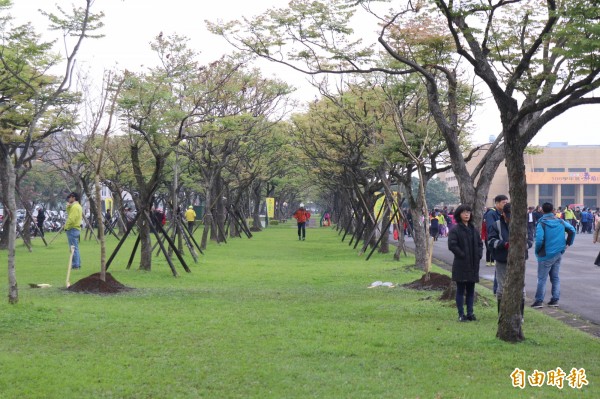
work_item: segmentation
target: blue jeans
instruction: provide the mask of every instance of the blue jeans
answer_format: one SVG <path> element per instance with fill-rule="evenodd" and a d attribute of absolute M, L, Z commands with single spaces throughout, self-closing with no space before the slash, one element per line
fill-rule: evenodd
<path fill-rule="evenodd" d="M 79 250 L 79 246 L 80 230 L 76 229 L 70 229 L 66 231 L 69 247 L 74 245 L 74 250 L 72 264 L 72 268 L 77 268 L 81 267 L 80 255 Z"/>
<path fill-rule="evenodd" d="M 535 296 L 535 301 L 543 301 L 545 293 L 545 288 L 548 275 L 549 275 L 552 286 L 552 290 L 551 291 L 552 295 L 551 299 L 557 301 L 560 299 L 560 288 L 559 273 L 562 254 L 560 253 L 546 260 L 540 261 L 538 259 L 538 279 L 537 288 Z"/>

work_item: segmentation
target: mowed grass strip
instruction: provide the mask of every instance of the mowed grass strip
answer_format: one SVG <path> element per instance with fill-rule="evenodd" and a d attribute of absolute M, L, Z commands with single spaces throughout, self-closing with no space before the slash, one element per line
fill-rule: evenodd
<path fill-rule="evenodd" d="M 401 288 L 366 288 L 376 279 L 402 284 L 419 279 L 421 272 L 411 267 L 412 257 L 393 262 L 391 254 L 376 254 L 367 262 L 330 228 L 308 228 L 306 241 L 298 241 L 295 229 L 283 223 L 256 234 L 252 239 L 230 239 L 227 244 L 211 244 L 197 264 L 186 254 L 192 273 L 187 274 L 175 259 L 180 277 L 173 277 L 164 258 L 155 256 L 152 273 L 137 271 L 137 258 L 131 270 L 125 269 L 134 240 L 130 238 L 108 271 L 118 280 L 135 291 L 109 296 L 69 293 L 64 288 L 69 250 L 63 233 L 48 249 L 37 238 L 31 254 L 20 244 L 17 253 L 17 274 L 20 290 L 20 304 L 8 306 L 6 283 L 0 291 L 4 300 L 0 305 L 0 398 L 507 398 L 600 397 L 600 341 L 527 308 L 524 327 L 526 342 L 514 345 L 496 340 L 497 315 L 492 293 L 480 285 L 476 289 L 491 305 L 476 304 L 477 323 L 458 323 L 453 302 L 439 302 L 439 292 L 420 292 Z M 570 388 L 566 379 L 562 390 L 544 383 L 541 387 L 514 388 L 510 376 L 514 369 L 548 371 L 560 367 L 568 374 L 572 368 L 585 369 L 588 384 L 580 389 Z M 99 245 L 92 241 L 81 241 L 83 270 L 72 272 L 71 283 L 99 270 Z M 6 282 L 6 252 L 1 252 L 1 275 Z M 30 289 L 27 283 L 51 283 L 50 289 Z M 107 246 L 114 249 L 117 240 L 110 238 Z"/>

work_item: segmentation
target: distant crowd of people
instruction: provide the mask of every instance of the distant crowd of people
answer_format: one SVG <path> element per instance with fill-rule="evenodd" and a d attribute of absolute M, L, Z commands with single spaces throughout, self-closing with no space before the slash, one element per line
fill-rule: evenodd
<path fill-rule="evenodd" d="M 453 214 L 453 210 L 446 207 L 440 210 L 436 209 L 430 212 L 429 217 L 430 224 L 429 231 L 431 237 L 433 237 L 434 241 L 438 241 L 438 237 L 448 237 L 449 232 L 453 225 L 455 225 L 455 217 Z"/>
<path fill-rule="evenodd" d="M 580 208 L 579 206 L 572 207 L 566 206 L 564 207 L 559 207 L 553 211 L 556 217 L 565 220 L 573 226 L 578 234 L 583 233 L 592 234 L 596 223 L 600 220 L 600 207 L 593 210 L 589 207 Z M 534 227 L 542 216 L 543 214 L 542 206 L 528 207 L 528 222 L 531 229 L 535 231 Z"/>

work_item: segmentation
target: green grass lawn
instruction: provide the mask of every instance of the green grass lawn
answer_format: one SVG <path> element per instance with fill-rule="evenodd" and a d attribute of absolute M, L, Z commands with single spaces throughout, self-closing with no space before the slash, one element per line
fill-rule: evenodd
<path fill-rule="evenodd" d="M 495 338 L 497 318 L 492 292 L 478 285 L 477 290 L 492 306 L 475 305 L 479 322 L 458 323 L 453 303 L 439 302 L 437 292 L 419 292 L 401 288 L 366 288 L 375 280 L 404 284 L 422 276 L 411 267 L 411 257 L 395 263 L 390 255 L 375 254 L 367 263 L 330 228 L 316 228 L 307 230 L 307 241 L 298 241 L 295 230 L 288 224 L 273 226 L 249 239 L 232 239 L 222 246 L 212 243 L 196 265 L 187 255 L 193 273 L 187 274 L 175 259 L 180 277 L 173 277 L 165 260 L 156 257 L 152 272 L 125 269 L 134 239 L 130 239 L 109 270 L 118 281 L 136 290 L 110 296 L 71 293 L 63 290 L 69 253 L 64 234 L 46 249 L 38 239 L 31 254 L 19 243 L 17 264 L 20 304 L 7 305 L 7 284 L 2 284 L 0 310 L 0 398 L 511 398 L 600 398 L 600 342 L 540 313 L 526 308 L 523 344 L 507 344 Z M 510 375 L 517 367 L 527 372 L 556 370 L 558 366 L 568 374 L 572 368 L 585 369 L 588 385 L 579 389 L 571 388 L 565 379 L 562 390 L 553 386 L 513 388 Z M 72 272 L 71 283 L 99 270 L 99 244 L 89 241 L 81 242 L 83 270 Z M 6 283 L 6 251 L 0 254 L 0 275 Z M 53 288 L 30 289 L 27 283 L 51 283 Z M 107 246 L 114 248 L 117 241 L 112 237 Z"/>

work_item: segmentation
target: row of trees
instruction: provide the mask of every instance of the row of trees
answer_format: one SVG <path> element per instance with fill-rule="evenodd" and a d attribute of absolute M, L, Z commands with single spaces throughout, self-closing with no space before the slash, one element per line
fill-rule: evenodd
<path fill-rule="evenodd" d="M 38 149 L 46 148 L 53 166 L 78 179 L 76 186 L 94 199 L 92 191 L 102 181 L 114 192 L 130 191 L 139 212 L 149 212 L 161 190 L 175 210 L 181 201 L 202 196 L 206 204 L 203 247 L 209 239 L 224 240 L 227 209 L 252 203 L 255 218 L 265 194 L 293 208 L 314 182 L 322 199 L 318 201 L 331 209 L 341 226 L 351 225 L 361 232 L 366 245 L 372 244 L 378 226 L 371 211 L 380 192 L 393 204 L 392 184 L 401 185 L 415 222 L 427 213 L 426 185 L 441 171 L 452 169 L 460 186 L 460 202 L 473 205 L 476 226 L 480 224 L 491 179 L 500 162 L 506 159 L 511 185 L 509 189 L 515 215 L 511 222 L 512 241 L 507 284 L 507 300 L 503 301 L 497 336 L 506 341 L 523 340 L 519 307 L 524 275 L 526 187 L 522 154 L 532 137 L 549 121 L 574 106 L 600 102 L 589 94 L 599 86 L 597 11 L 592 0 L 578 0 L 568 3 L 499 0 L 495 3 L 430 1 L 405 3 L 400 11 L 376 12 L 380 1 L 296 1 L 251 20 L 208 25 L 247 55 L 227 56 L 208 65 L 201 65 L 183 37 L 158 35 L 152 45 L 160 65 L 143 72 L 118 71 L 106 74 L 101 96 L 87 95 L 85 83 L 78 86 L 86 102 L 67 90 L 72 77 L 72 54 L 67 57 L 67 69 L 62 80 L 47 74 L 47 66 L 34 64 L 50 57 L 50 44 L 41 44 L 29 26 L 27 47 L 19 34 L 1 51 L 7 93 L 13 95 L 1 103 L 11 112 L 2 112 L 2 200 L 8 210 L 9 302 L 17 301 L 14 273 L 14 192 L 18 191 L 18 178 Z M 314 81 L 322 96 L 302 112 L 284 121 L 292 105 L 289 101 L 290 86 L 244 66 L 255 55 L 309 73 L 340 77 L 339 81 Z M 500 112 L 502 130 L 474 170 L 468 170 L 466 164 L 477 149 L 468 146 L 472 112 L 482 94 L 474 90 L 474 78 L 488 89 Z M 62 19 L 51 15 L 53 23 L 78 38 L 73 55 L 82 39 L 101 23 L 86 7 Z M 380 21 L 378 39 L 382 52 L 353 39 L 352 18 L 357 9 L 365 10 Z M 430 247 L 426 219 L 414 231 L 417 264 L 426 270 Z M 144 219 L 138 220 L 143 252 L 140 268 L 151 269 L 149 227 Z M 24 86 L 34 94 L 27 98 L 19 97 L 29 74 L 32 82 Z M 411 189 L 415 175 L 420 183 L 417 190 Z M 33 112 L 31 104 L 49 104 Z M 10 58 L 19 53 L 21 65 Z M 4 19 L 6 33 L 13 30 Z M 77 124 L 74 115 L 83 115 Z M 91 211 L 99 213 L 99 203 Z"/>
<path fill-rule="evenodd" d="M 386 0 L 335 0 L 326 2 L 299 0 L 282 9 L 272 9 L 254 19 L 210 25 L 212 30 L 241 50 L 310 74 L 383 74 L 387 77 L 410 76 L 423 86 L 428 112 L 447 147 L 450 165 L 459 185 L 461 202 L 473 205 L 475 224 L 480 224 L 491 179 L 500 162 L 506 161 L 510 181 L 509 191 L 514 211 L 511 223 L 511 243 L 506 284 L 508 300 L 503 301 L 497 335 L 500 339 L 512 342 L 524 340 L 519 309 L 524 282 L 527 197 L 523 153 L 530 140 L 549 122 L 571 108 L 587 104 L 599 104 L 600 99 L 591 95 L 599 86 L 600 60 L 599 8 L 595 0 L 554 1 L 518 0 L 500 0 L 487 2 L 442 0 L 394 2 L 392 9 L 386 7 Z M 461 88 L 468 80 L 482 84 L 499 111 L 501 128 L 497 138 L 473 170 L 467 170 L 465 152 L 460 140 L 465 136 Z M 379 23 L 378 48 L 362 44 L 362 39 L 353 35 L 353 16 L 358 9 L 366 11 Z M 397 123 L 398 131 L 406 128 Z"/>
<path fill-rule="evenodd" d="M 76 39 L 67 57 L 65 74 L 59 77 L 50 73 L 54 65 L 63 65 L 65 60 L 53 52 L 53 42 L 43 43 L 30 25 L 16 26 L 9 16 L 4 16 L 2 30 L 7 39 L 0 49 L 2 96 L 0 119 L 3 128 L 0 145 L 4 155 L 0 172 L 3 202 L 5 209 L 2 243 L 9 251 L 9 303 L 18 302 L 18 288 L 15 269 L 16 210 L 18 201 L 29 207 L 38 198 L 31 198 L 45 185 L 53 188 L 49 204 L 63 203 L 65 190 L 84 193 L 94 220 L 103 220 L 99 186 L 104 183 L 114 194 L 114 211 L 121 212 L 121 220 L 125 220 L 120 194 L 126 191 L 131 194 L 139 216 L 137 224 L 141 240 L 140 269 L 151 270 L 152 249 L 150 225 L 145 217 L 160 201 L 173 215 L 180 206 L 203 201 L 205 205 L 204 225 L 201 247 L 206 248 L 208 240 L 225 241 L 225 234 L 239 236 L 236 223 L 225 224 L 230 210 L 253 211 L 256 226 L 260 226 L 258 214 L 266 193 L 294 206 L 298 195 L 306 192 L 295 163 L 290 162 L 297 150 L 287 133 L 289 125 L 281 120 L 291 111 L 290 86 L 282 81 L 263 77 L 258 70 L 247 67 L 247 57 L 226 56 L 207 65 L 200 64 L 194 51 L 188 47 L 186 38 L 159 34 L 151 45 L 157 55 L 158 65 L 143 72 L 106 71 L 100 90 L 73 68 L 76 53 L 84 39 L 93 36 L 92 32 L 101 27 L 101 16 L 91 13 L 92 1 L 85 1 L 83 7 L 56 15 L 48 15 L 53 26 L 62 32 L 67 43 Z M 98 223 L 101 248 L 100 268 L 105 271 L 105 252 L 102 223 Z M 10 2 L 3 2 L 3 13 L 9 10 Z"/>

